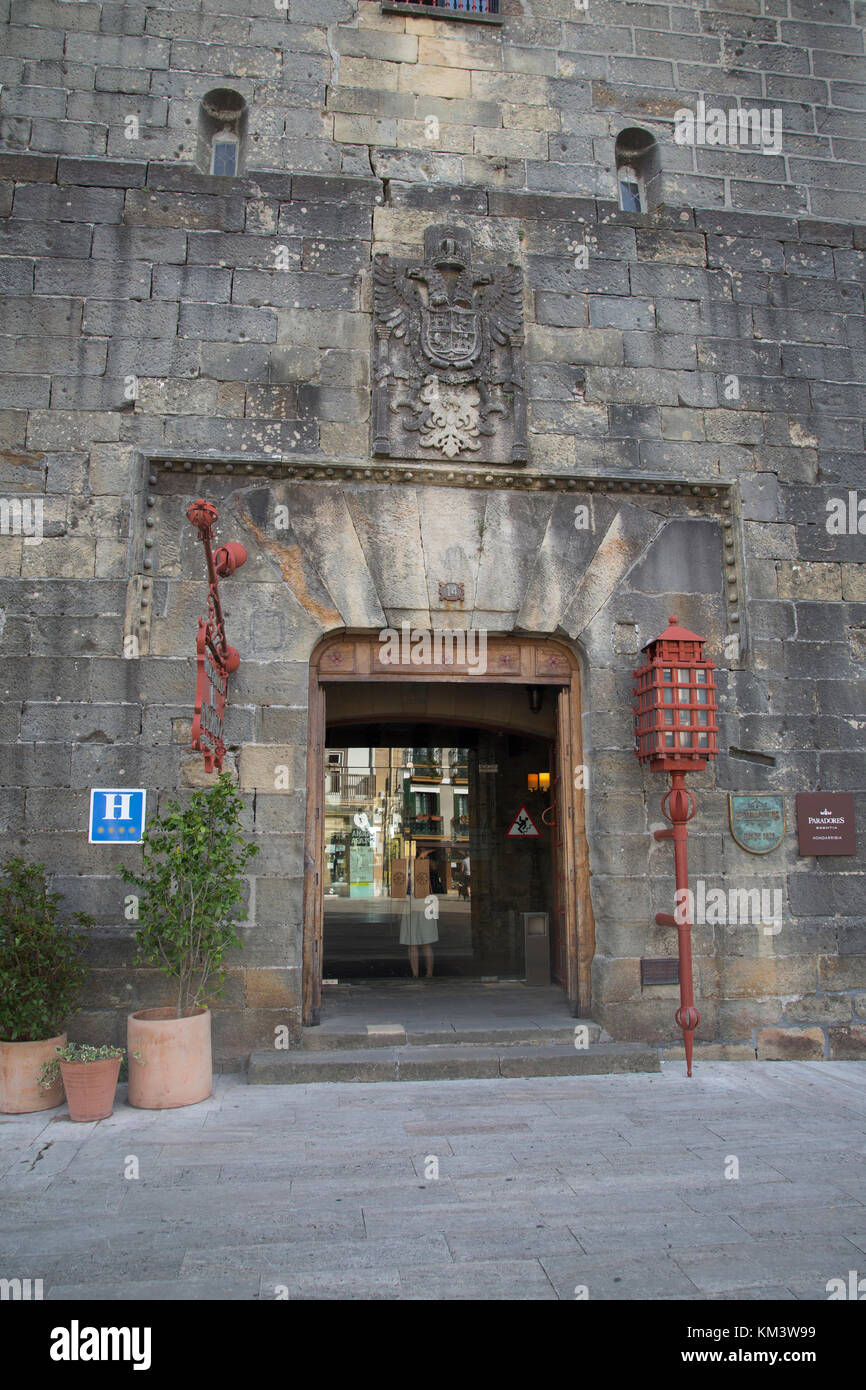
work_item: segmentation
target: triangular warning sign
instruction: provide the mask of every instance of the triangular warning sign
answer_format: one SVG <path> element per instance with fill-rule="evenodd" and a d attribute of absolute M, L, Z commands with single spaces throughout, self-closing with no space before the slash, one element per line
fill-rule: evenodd
<path fill-rule="evenodd" d="M 525 806 L 521 806 L 506 834 L 506 838 L 527 838 L 540 837 L 540 832 L 528 812 Z"/>

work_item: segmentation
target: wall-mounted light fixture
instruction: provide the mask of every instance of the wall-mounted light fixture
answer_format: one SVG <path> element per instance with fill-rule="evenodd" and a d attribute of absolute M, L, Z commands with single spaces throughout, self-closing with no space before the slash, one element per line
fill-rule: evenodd
<path fill-rule="evenodd" d="M 703 655 L 704 638 L 678 625 L 676 616 L 671 616 L 669 628 L 643 648 L 647 660 L 633 674 L 635 754 L 642 763 L 671 777 L 671 786 L 662 800 L 662 812 L 672 827 L 653 832 L 657 840 L 673 839 L 674 851 L 677 913 L 656 913 L 656 924 L 678 929 L 680 1007 L 674 1016 L 683 1033 L 687 1073 L 691 1077 L 694 1033 L 701 1019 L 694 1003 L 691 946 L 691 923 L 688 906 L 687 824 L 698 808 L 694 795 L 685 787 L 685 774 L 700 771 L 719 753 L 714 663 Z"/>
<path fill-rule="evenodd" d="M 550 771 L 545 772 L 531 773 L 527 774 L 527 789 L 531 792 L 545 792 L 549 790 L 550 786 Z"/>

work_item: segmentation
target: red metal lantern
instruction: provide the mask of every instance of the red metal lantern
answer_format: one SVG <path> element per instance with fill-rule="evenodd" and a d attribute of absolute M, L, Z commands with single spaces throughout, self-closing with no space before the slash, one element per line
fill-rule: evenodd
<path fill-rule="evenodd" d="M 703 656 L 704 639 L 677 625 L 676 616 L 671 616 L 669 628 L 642 649 L 647 655 L 647 663 L 635 671 L 635 752 L 640 761 L 649 763 L 653 771 L 685 772 L 704 770 L 709 759 L 718 756 L 714 664 Z"/>
<path fill-rule="evenodd" d="M 714 663 L 703 655 L 704 639 L 678 625 L 676 616 L 670 617 L 670 626 L 656 639 L 644 647 L 647 663 L 633 671 L 635 754 L 654 771 L 669 772 L 672 784 L 662 800 L 662 811 L 672 828 L 654 832 L 656 840 L 673 839 L 678 909 L 676 914 L 656 913 L 656 924 L 678 928 L 680 1007 L 675 1016 L 678 1026 L 683 1030 L 688 1076 L 692 1074 L 693 1038 L 700 1019 L 693 997 L 690 914 L 684 909 L 688 903 L 687 824 L 697 811 L 695 796 L 685 788 L 684 777 L 688 771 L 702 771 L 718 753 L 718 728 Z"/>

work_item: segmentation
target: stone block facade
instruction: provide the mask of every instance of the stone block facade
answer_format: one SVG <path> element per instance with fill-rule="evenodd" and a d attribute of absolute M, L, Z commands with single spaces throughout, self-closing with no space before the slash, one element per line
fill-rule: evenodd
<path fill-rule="evenodd" d="M 654 841 L 663 779 L 640 769 L 632 753 L 632 667 L 671 613 L 704 636 L 720 670 L 721 757 L 692 781 L 700 801 L 690 840 L 691 868 L 708 886 L 781 889 L 782 927 L 695 925 L 695 979 L 704 1041 L 769 1057 L 862 1057 L 866 1030 L 866 908 L 864 904 L 866 597 L 864 228 L 863 31 L 846 0 L 738 0 L 737 5 L 540 1 L 503 0 L 499 23 L 360 0 L 254 0 L 240 16 L 228 0 L 187 0 L 169 5 L 11 0 L 0 67 L 0 270 L 6 295 L 0 331 L 0 703 L 0 798 L 4 851 L 46 862 L 70 906 L 97 915 L 83 1030 L 95 1038 L 120 1037 L 128 1007 L 163 1002 L 158 979 L 134 968 L 116 865 L 85 836 L 90 786 L 146 786 L 152 808 L 208 780 L 190 749 L 196 621 L 205 601 L 201 554 L 183 511 L 200 494 L 220 506 L 220 540 L 242 540 L 250 559 L 227 584 L 228 635 L 243 657 L 230 688 L 227 745 L 260 854 L 250 866 L 244 939 L 216 1025 L 218 1057 L 232 1067 L 287 1023 L 300 1036 L 309 657 L 328 633 L 442 623 L 441 579 L 465 583 L 464 625 L 556 637 L 582 662 L 587 838 L 596 939 L 591 1013 L 616 1038 L 676 1042 L 669 987 L 641 984 L 640 958 L 675 954 L 675 932 L 653 921 L 673 900 L 671 849 Z M 478 264 L 520 269 L 528 461 L 473 463 L 472 451 L 373 455 L 374 256 L 418 263 L 432 226 L 465 234 Z M 782 152 L 676 144 L 675 113 L 698 104 L 782 112 Z M 855 857 L 800 858 L 793 829 L 797 791 L 853 791 L 860 833 Z M 200 165 L 199 103 L 215 87 L 240 93 L 249 112 L 238 177 L 210 176 Z M 789 830 L 780 848 L 759 860 L 735 844 L 726 821 L 728 791 L 782 794 Z M 657 139 L 661 167 L 658 204 L 642 214 L 619 208 L 616 137 L 635 125 Z M 15 524 L 13 504 L 41 504 L 41 540 Z"/>

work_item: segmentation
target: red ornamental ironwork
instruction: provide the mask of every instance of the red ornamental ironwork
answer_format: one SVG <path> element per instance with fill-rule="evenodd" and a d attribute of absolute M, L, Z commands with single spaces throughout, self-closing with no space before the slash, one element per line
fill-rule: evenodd
<path fill-rule="evenodd" d="M 238 543 L 229 543 L 213 551 L 211 534 L 219 515 L 216 507 L 202 498 L 187 507 L 186 516 L 197 529 L 204 547 L 208 574 L 208 619 L 199 618 L 196 646 L 197 664 L 196 698 L 192 732 L 192 748 L 203 753 L 206 771 L 221 770 L 225 754 L 224 723 L 228 676 L 238 668 L 241 659 L 238 651 L 227 643 L 218 583 L 219 577 L 227 577 L 246 562 L 246 549 Z"/>
<path fill-rule="evenodd" d="M 683 1032 L 688 1076 L 692 1074 L 693 1041 L 700 1017 L 694 1002 L 688 886 L 687 825 L 697 811 L 696 797 L 685 787 L 684 776 L 689 771 L 702 771 L 718 753 L 718 730 L 714 663 L 703 655 L 704 639 L 677 625 L 677 616 L 671 616 L 669 628 L 643 649 L 648 661 L 634 672 L 635 755 L 652 770 L 670 773 L 671 785 L 662 800 L 662 811 L 672 828 L 654 831 L 656 840 L 673 839 L 674 849 L 677 912 L 656 914 L 656 924 L 678 929 L 680 1004 L 674 1018 Z"/>

